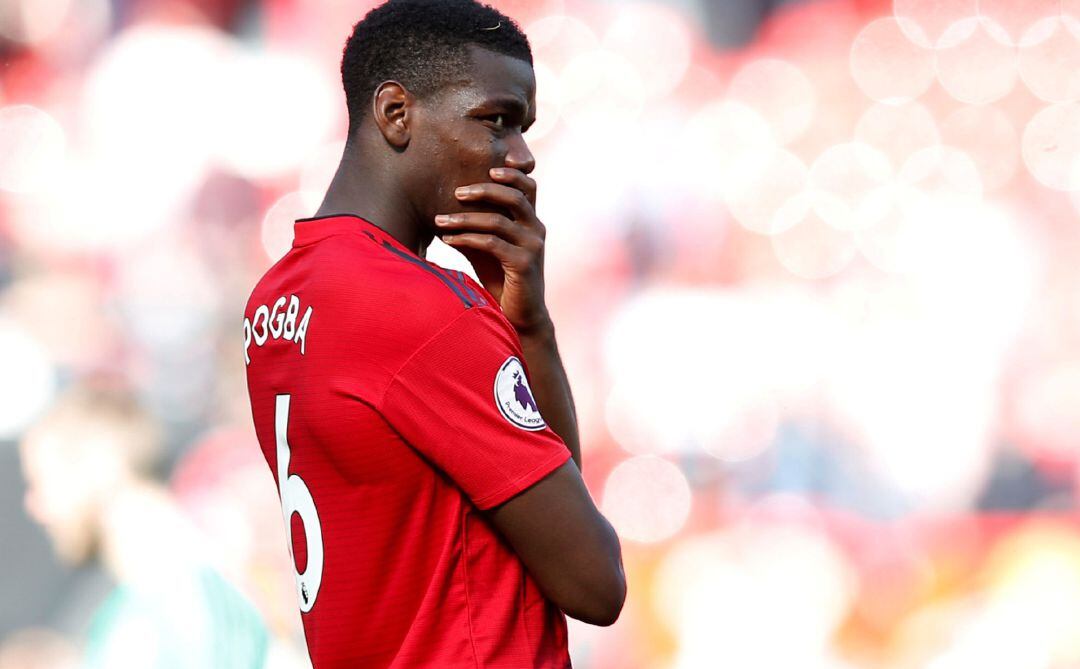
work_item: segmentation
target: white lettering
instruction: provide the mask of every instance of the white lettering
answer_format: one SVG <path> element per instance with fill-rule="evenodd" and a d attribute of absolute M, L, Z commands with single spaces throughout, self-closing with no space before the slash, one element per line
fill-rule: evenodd
<path fill-rule="evenodd" d="M 286 298 L 282 295 L 274 304 L 270 316 L 270 333 L 275 340 L 281 337 L 284 318 L 284 313 L 279 314 L 279 310 L 286 304 Z"/>
<path fill-rule="evenodd" d="M 296 322 L 300 307 L 299 299 L 295 295 L 291 295 L 284 323 L 283 337 L 287 339 L 292 340 L 295 334 L 296 326 Z"/>
<path fill-rule="evenodd" d="M 267 326 L 269 319 L 269 309 L 265 304 L 259 306 L 253 316 L 252 325 L 253 334 L 255 342 L 260 347 L 264 345 L 269 335 Z M 259 325 L 260 314 L 262 319 L 262 329 L 260 334 Z"/>
<path fill-rule="evenodd" d="M 298 327 L 294 340 L 294 342 L 299 343 L 301 347 L 301 353 L 303 356 L 305 352 L 306 342 L 305 337 L 313 311 L 312 307 L 309 306 L 306 311 Z"/>
<path fill-rule="evenodd" d="M 299 324 L 297 324 L 297 317 L 301 309 L 301 302 L 295 294 L 288 297 L 281 296 L 273 304 L 272 309 L 265 304 L 258 306 L 251 319 L 245 318 L 243 323 L 245 364 L 251 364 L 250 348 L 253 341 L 260 348 L 271 338 L 275 340 L 284 339 L 300 345 L 301 356 L 306 352 L 306 335 L 313 312 L 312 306 L 307 308 Z"/>

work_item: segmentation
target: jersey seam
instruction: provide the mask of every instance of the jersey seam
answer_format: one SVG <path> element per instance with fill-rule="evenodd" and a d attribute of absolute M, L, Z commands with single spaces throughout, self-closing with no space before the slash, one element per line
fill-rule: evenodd
<path fill-rule="evenodd" d="M 468 561 L 468 546 L 465 520 L 465 516 L 467 509 L 466 505 L 461 505 L 461 513 L 459 520 L 461 526 L 463 587 L 465 595 L 466 611 L 466 617 L 469 633 L 470 646 L 472 647 L 474 660 L 474 665 L 476 669 L 480 669 L 479 656 L 476 646 L 476 642 L 472 619 L 471 600 L 469 596 Z"/>
<path fill-rule="evenodd" d="M 415 257 L 400 250 L 395 247 L 387 241 L 383 241 L 381 248 L 392 253 L 398 258 L 416 266 L 434 276 L 460 300 L 464 304 L 466 308 L 471 308 L 475 305 L 459 290 L 454 281 L 438 270 L 434 265 L 419 257 Z"/>
<path fill-rule="evenodd" d="M 445 325 L 434 333 L 413 351 L 399 367 L 394 371 L 379 397 L 376 407 L 382 413 L 382 406 L 386 396 L 390 389 L 398 379 L 398 376 L 402 371 L 411 361 L 433 341 L 440 336 L 460 319 L 473 311 L 471 309 L 462 311 Z"/>

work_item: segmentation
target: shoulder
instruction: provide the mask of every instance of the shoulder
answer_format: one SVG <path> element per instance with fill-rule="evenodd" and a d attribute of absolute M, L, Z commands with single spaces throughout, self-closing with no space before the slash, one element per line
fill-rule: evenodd
<path fill-rule="evenodd" d="M 489 294 L 462 272 L 444 268 L 384 240 L 361 233 L 326 240 L 320 256 L 311 258 L 311 273 L 318 276 L 319 291 L 326 300 L 370 337 L 365 337 L 368 341 L 387 338 L 395 339 L 399 351 L 414 351 L 458 320 L 462 325 L 478 320 L 498 319 L 502 315 Z"/>

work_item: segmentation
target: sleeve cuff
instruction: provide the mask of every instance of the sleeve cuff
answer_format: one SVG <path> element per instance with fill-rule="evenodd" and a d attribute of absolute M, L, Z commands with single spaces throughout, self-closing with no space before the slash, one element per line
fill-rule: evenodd
<path fill-rule="evenodd" d="M 525 474 L 495 491 L 484 496 L 473 500 L 474 505 L 481 510 L 486 510 L 499 505 L 538 482 L 572 457 L 568 449 L 564 449 L 564 451 L 556 454 Z"/>

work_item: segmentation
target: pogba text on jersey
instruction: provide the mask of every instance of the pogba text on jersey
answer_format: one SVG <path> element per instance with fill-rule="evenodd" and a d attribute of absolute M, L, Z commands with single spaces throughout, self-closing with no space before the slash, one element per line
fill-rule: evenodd
<path fill-rule="evenodd" d="M 285 339 L 299 345 L 299 354 L 304 355 L 306 347 L 306 335 L 313 312 L 312 306 L 308 306 L 302 318 L 296 323 L 301 307 L 299 298 L 295 295 L 290 295 L 288 299 L 284 296 L 279 297 L 271 307 L 266 304 L 259 305 L 251 319 L 245 317 L 243 324 L 245 363 L 249 365 L 251 361 L 249 353 L 252 343 L 260 347 L 269 340 Z"/>

